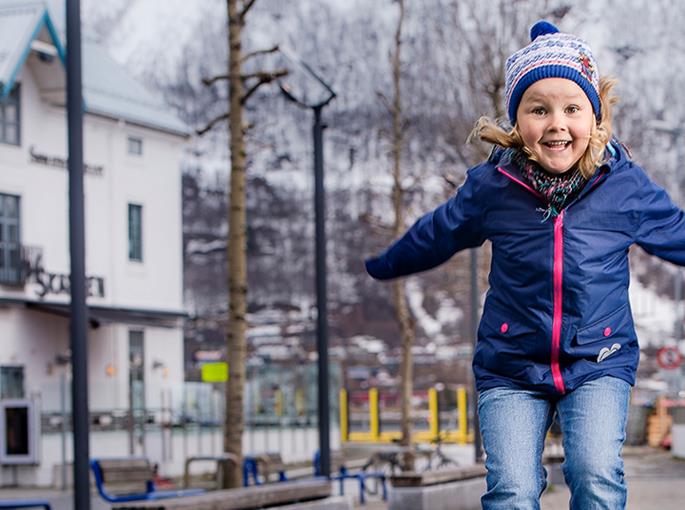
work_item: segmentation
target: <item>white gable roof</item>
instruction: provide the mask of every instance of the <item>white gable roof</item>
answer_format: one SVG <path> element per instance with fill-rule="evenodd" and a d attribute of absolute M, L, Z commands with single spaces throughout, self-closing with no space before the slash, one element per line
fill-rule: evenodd
<path fill-rule="evenodd" d="M 93 41 L 82 40 L 83 94 L 86 112 L 102 115 L 185 136 L 189 133 L 189 127 L 174 115 L 159 97 L 155 95 L 128 74 L 124 68 L 113 60 L 102 46 Z M 53 45 L 57 56 L 64 64 L 65 58 L 65 49 L 59 29 L 63 24 L 60 18 L 57 24 L 53 23 L 59 16 L 48 8 L 43 0 L 0 0 L 0 97 L 9 93 L 36 40 Z M 64 103 L 63 94 L 52 95 L 52 102 Z"/>

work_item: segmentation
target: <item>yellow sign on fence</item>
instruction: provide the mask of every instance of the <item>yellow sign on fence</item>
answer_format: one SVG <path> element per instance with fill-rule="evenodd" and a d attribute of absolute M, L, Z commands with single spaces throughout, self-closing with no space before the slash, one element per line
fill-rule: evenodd
<path fill-rule="evenodd" d="M 201 372 L 201 378 L 203 382 L 227 382 L 229 374 L 228 371 L 228 364 L 225 362 L 216 362 L 214 363 L 207 363 L 202 365 Z"/>

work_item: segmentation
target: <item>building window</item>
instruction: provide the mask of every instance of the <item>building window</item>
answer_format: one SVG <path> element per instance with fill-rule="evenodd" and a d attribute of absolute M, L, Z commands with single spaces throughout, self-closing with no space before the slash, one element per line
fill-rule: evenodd
<path fill-rule="evenodd" d="M 0 399 L 23 399 L 25 394 L 24 387 L 24 366 L 2 366 L 0 369 Z"/>
<path fill-rule="evenodd" d="M 128 228 L 129 250 L 129 260 L 138 261 L 143 261 L 142 252 L 142 205 L 128 204 Z"/>
<path fill-rule="evenodd" d="M 4 99 L 0 101 L 0 142 L 15 145 L 20 145 L 20 98 L 19 85 L 18 83 Z"/>
<path fill-rule="evenodd" d="M 128 153 L 135 155 L 142 155 L 143 151 L 143 142 L 142 138 L 137 137 L 133 136 L 128 136 Z"/>
<path fill-rule="evenodd" d="M 22 280 L 21 267 L 20 220 L 20 197 L 12 195 L 4 194 L 0 193 L 0 284 L 13 285 L 19 285 Z"/>
<path fill-rule="evenodd" d="M 129 411 L 133 421 L 133 432 L 137 439 L 134 443 L 142 444 L 144 433 L 144 418 L 146 406 L 145 393 L 145 363 L 144 332 L 141 330 L 129 330 Z M 134 445 L 130 443 L 130 453 L 135 454 Z"/>

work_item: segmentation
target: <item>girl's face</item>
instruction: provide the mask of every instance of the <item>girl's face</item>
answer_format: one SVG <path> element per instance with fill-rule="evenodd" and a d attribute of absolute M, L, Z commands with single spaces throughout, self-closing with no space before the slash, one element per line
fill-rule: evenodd
<path fill-rule="evenodd" d="M 524 92 L 517 111 L 517 127 L 526 147 L 533 155 L 536 161 L 549 173 L 560 174 L 574 167 L 586 150 L 595 118 L 591 103 L 581 88 L 572 80 L 561 78 L 546 78 L 536 82 Z"/>

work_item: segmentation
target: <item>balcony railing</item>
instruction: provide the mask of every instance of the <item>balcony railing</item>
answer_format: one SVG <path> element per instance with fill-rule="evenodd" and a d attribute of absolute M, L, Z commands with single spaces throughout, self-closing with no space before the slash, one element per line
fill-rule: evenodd
<path fill-rule="evenodd" d="M 5 242 L 0 244 L 0 285 L 23 287 L 32 271 L 36 269 L 41 265 L 42 253 L 42 247 L 28 246 L 22 245 L 18 243 L 11 243 Z"/>

